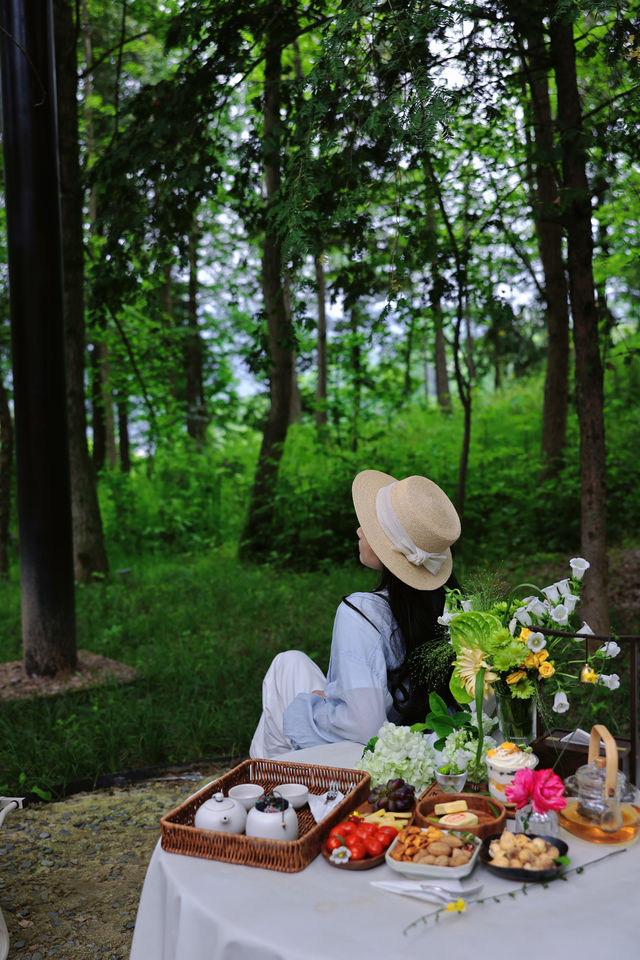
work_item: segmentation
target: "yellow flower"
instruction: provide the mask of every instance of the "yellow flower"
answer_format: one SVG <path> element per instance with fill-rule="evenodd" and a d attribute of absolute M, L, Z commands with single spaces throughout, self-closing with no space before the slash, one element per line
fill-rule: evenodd
<path fill-rule="evenodd" d="M 527 643 L 530 635 L 532 631 L 528 628 L 524 627 L 521 630 L 519 635 L 517 639 L 523 642 L 523 643 Z"/>
<path fill-rule="evenodd" d="M 599 676 L 592 668 L 585 664 L 581 671 L 580 676 L 580 681 L 584 683 L 591 683 L 595 684 L 597 681 Z"/>
<path fill-rule="evenodd" d="M 538 660 L 538 655 L 534 653 L 530 653 L 527 657 L 523 665 L 528 668 L 534 668 L 539 665 Z"/>
<path fill-rule="evenodd" d="M 539 664 L 547 660 L 549 656 L 549 651 L 546 649 L 542 649 L 544 650 L 539 651 L 536 655 L 538 659 L 538 664 Z"/>
<path fill-rule="evenodd" d="M 546 661 L 541 664 L 538 669 L 540 678 L 546 679 L 550 677 L 555 673 L 555 669 L 553 665 L 550 661 Z"/>
<path fill-rule="evenodd" d="M 521 679 L 525 677 L 526 675 L 525 671 L 519 670 L 512 673 L 506 677 L 507 684 L 514 684 L 518 683 Z"/>
<path fill-rule="evenodd" d="M 449 902 L 446 907 L 446 912 L 456 912 L 460 913 L 466 911 L 466 902 L 461 898 L 456 901 Z"/>
<path fill-rule="evenodd" d="M 456 668 L 460 681 L 470 696 L 474 696 L 475 690 L 476 677 L 481 668 L 488 668 L 482 651 L 478 649 L 462 648 L 457 658 L 456 664 Z M 489 685 L 494 681 L 498 679 L 497 674 L 487 669 L 484 676 L 484 693 L 485 697 L 491 692 Z"/>

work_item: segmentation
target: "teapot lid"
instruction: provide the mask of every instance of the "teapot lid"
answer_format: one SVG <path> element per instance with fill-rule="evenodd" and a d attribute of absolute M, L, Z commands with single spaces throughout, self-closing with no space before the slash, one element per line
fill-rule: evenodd
<path fill-rule="evenodd" d="M 236 806 L 236 801 L 232 798 L 226 798 L 222 792 L 216 792 L 213 796 L 206 800 L 204 805 L 217 811 L 221 811 L 230 809 Z"/>

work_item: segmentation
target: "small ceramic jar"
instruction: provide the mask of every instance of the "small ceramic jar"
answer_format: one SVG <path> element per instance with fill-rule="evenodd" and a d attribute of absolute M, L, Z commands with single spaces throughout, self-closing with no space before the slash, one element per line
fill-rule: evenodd
<path fill-rule="evenodd" d="M 246 825 L 246 835 L 276 840 L 292 841 L 298 838 L 298 822 L 296 813 L 287 800 L 277 795 L 268 795 L 259 800 L 248 813 Z"/>

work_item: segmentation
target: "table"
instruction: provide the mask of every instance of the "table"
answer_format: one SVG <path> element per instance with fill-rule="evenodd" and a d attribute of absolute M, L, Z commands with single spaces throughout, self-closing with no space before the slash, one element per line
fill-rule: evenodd
<path fill-rule="evenodd" d="M 519 960 L 540 960 L 541 951 L 554 950 L 554 957 L 572 955 L 581 960 L 601 960 L 619 950 L 624 957 L 637 955 L 637 918 L 639 906 L 640 841 L 625 848 L 588 844 L 561 831 L 561 836 L 569 843 L 572 866 L 590 863 L 581 874 L 572 873 L 566 881 L 557 880 L 545 887 L 529 884 L 526 896 L 515 883 L 492 875 L 480 865 L 466 882 L 471 887 L 482 881 L 485 904 L 470 902 L 464 915 L 448 914 L 424 924 L 415 922 L 438 907 L 433 904 L 390 893 L 370 885 L 372 880 L 398 880 L 398 875 L 385 865 L 368 871 L 340 872 L 319 856 L 304 871 L 289 874 L 164 852 L 158 843 L 150 861 L 140 901 L 130 960 L 360 960 L 450 956 L 452 960 L 477 960 L 505 954 L 508 943 Z M 299 751 L 281 758 L 328 765 L 351 766 L 363 747 L 353 744 Z M 513 899 L 507 894 L 518 889 Z"/>

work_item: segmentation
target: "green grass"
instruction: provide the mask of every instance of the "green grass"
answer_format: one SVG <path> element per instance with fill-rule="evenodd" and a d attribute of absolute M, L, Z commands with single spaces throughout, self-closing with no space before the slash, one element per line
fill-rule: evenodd
<path fill-rule="evenodd" d="M 343 593 L 372 586 L 373 575 L 353 564 L 321 574 L 284 572 L 270 567 L 244 567 L 220 550 L 206 556 L 134 564 L 131 573 L 77 590 L 77 646 L 137 667 L 140 677 L 134 684 L 104 687 L 52 697 L 4 704 L 0 713 L 0 792 L 39 789 L 107 772 L 205 757 L 245 753 L 260 712 L 261 679 L 273 655 L 289 646 L 304 650 L 326 668 L 334 613 Z M 4 647 L 5 659 L 20 658 L 18 617 L 7 618 L 6 609 L 2 632 L 6 637 L 12 619 L 11 642 Z"/>
<path fill-rule="evenodd" d="M 215 438 L 201 455 L 186 445 L 157 453 L 152 473 L 139 466 L 130 476 L 108 475 L 100 481 L 100 497 L 112 572 L 106 580 L 77 589 L 77 646 L 135 666 L 140 677 L 133 685 L 108 687 L 17 703 L 4 703 L 0 711 L 0 791 L 12 793 L 130 768 L 245 752 L 260 711 L 260 681 L 274 653 L 293 647 L 306 651 L 326 669 L 334 612 L 343 594 L 371 587 L 375 578 L 357 565 L 350 481 L 358 470 L 373 466 L 401 476 L 425 472 L 452 494 L 456 486 L 462 424 L 460 410 L 447 418 L 420 400 L 393 415 L 364 421 L 358 449 L 319 444 L 311 423 L 292 428 L 282 464 L 271 545 L 273 564 L 241 565 L 235 557 L 258 447 L 258 435 L 243 428 Z M 538 484 L 542 379 L 536 376 L 493 395 L 475 394 L 463 536 L 455 552 L 457 573 L 463 582 L 475 571 L 495 571 L 510 585 L 544 570 L 544 584 L 563 574 L 567 558 L 579 549 L 578 433 L 575 413 L 570 417 L 566 467 L 554 484 Z M 610 543 L 624 543 L 640 527 L 639 422 L 637 414 L 637 358 L 629 365 L 612 352 L 607 380 L 608 492 Z M 9 581 L 0 585 L 0 653 L 5 662 L 21 658 L 19 586 L 16 557 Z M 614 729 L 626 711 L 625 688 L 597 708 Z"/>

